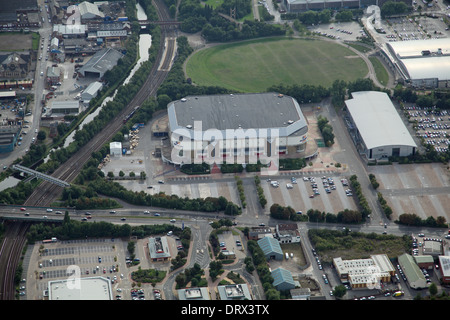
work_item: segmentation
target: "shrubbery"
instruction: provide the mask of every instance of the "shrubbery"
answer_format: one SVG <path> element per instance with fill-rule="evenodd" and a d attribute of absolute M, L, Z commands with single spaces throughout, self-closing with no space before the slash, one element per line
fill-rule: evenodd
<path fill-rule="evenodd" d="M 367 216 L 371 214 L 371 210 L 365 197 L 363 193 L 362 192 L 360 184 L 357 180 L 357 176 L 356 175 L 352 175 L 349 180 L 350 180 L 350 184 L 358 199 L 358 204 L 362 215 L 362 219 L 364 220 L 368 217 Z"/>
<path fill-rule="evenodd" d="M 267 199 L 265 197 L 263 188 L 261 186 L 261 181 L 259 176 L 255 176 L 255 178 L 254 178 L 257 191 L 259 201 L 262 207 L 263 209 L 267 203 Z"/>

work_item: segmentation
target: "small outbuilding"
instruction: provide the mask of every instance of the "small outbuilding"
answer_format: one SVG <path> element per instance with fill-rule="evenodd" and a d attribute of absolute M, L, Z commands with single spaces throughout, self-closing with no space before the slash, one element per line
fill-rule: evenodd
<path fill-rule="evenodd" d="M 121 156 L 122 154 L 122 143 L 120 142 L 111 142 L 110 145 L 110 154 L 112 157 L 115 156 Z"/>

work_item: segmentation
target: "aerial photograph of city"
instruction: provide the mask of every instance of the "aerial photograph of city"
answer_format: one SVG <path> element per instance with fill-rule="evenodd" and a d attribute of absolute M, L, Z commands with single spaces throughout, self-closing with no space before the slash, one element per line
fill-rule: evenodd
<path fill-rule="evenodd" d="M 254 315 L 271 318 L 314 301 L 339 304 L 343 301 L 372 300 L 385 302 L 449 300 L 450 285 L 450 0 L 59 0 L 0 0 L 0 301 L 94 301 L 143 300 L 144 308 L 163 305 L 167 316 L 233 317 Z"/>

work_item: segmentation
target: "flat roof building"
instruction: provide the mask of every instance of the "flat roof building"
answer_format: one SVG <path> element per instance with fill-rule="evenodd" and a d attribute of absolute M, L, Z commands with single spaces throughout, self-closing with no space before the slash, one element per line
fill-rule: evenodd
<path fill-rule="evenodd" d="M 167 237 L 152 237 L 150 238 L 149 239 L 148 246 L 150 257 L 151 260 L 155 262 L 158 261 L 165 261 L 170 260 L 171 256 L 168 243 L 167 241 Z"/>
<path fill-rule="evenodd" d="M 190 96 L 168 104 L 169 135 L 174 146 L 180 145 L 187 146 L 189 150 L 183 150 L 184 160 L 168 158 L 162 160 L 178 164 L 214 157 L 219 161 L 225 161 L 238 156 L 245 158 L 251 156 L 258 157 L 264 155 L 293 154 L 305 151 L 307 139 L 308 125 L 296 99 L 273 92 L 266 93 L 230 94 L 195 96 Z M 214 150 L 207 150 L 207 146 L 214 146 Z"/>
<path fill-rule="evenodd" d="M 443 247 L 442 243 L 443 242 L 427 240 L 429 241 L 423 241 L 423 243 L 422 250 L 424 255 L 437 256 L 442 255 L 443 253 Z"/>
<path fill-rule="evenodd" d="M 198 288 L 189 288 L 181 289 L 177 290 L 179 300 L 211 300 L 209 292 L 207 287 L 202 287 Z"/>
<path fill-rule="evenodd" d="M 49 300 L 113 300 L 113 294 L 110 280 L 103 277 L 94 277 L 82 278 L 78 277 L 73 279 L 68 279 L 49 281 L 48 286 Z"/>
<path fill-rule="evenodd" d="M 442 276 L 442 279 L 443 283 L 448 284 L 450 283 L 450 256 L 439 256 L 438 258 L 439 260 L 440 272 Z"/>
<path fill-rule="evenodd" d="M 346 100 L 345 103 L 348 111 L 347 124 L 352 138 L 359 152 L 369 160 L 374 159 L 386 159 L 390 157 L 405 157 L 415 154 L 417 146 L 414 140 L 387 94 L 383 92 L 373 91 L 363 91 L 359 92 L 351 92 L 352 99 Z"/>
<path fill-rule="evenodd" d="M 62 35 L 64 38 L 69 37 L 73 37 L 71 38 L 78 37 L 83 37 L 86 35 L 87 29 L 86 25 L 80 24 L 73 24 L 68 25 L 62 24 L 55 24 L 57 25 L 53 25 L 53 32 L 55 32 Z"/>
<path fill-rule="evenodd" d="M 248 287 L 247 284 L 233 284 L 231 285 L 226 285 L 218 286 L 218 293 L 221 301 L 222 300 L 252 300 L 252 296 L 251 295 Z"/>
<path fill-rule="evenodd" d="M 365 259 L 360 259 L 344 260 L 340 257 L 333 259 L 333 264 L 335 267 L 337 273 L 342 282 L 351 284 L 352 288 L 378 288 L 379 282 L 388 282 L 395 273 L 394 267 L 385 253 L 379 255 L 373 255 L 369 258 Z"/>
<path fill-rule="evenodd" d="M 5 126 L 7 125 L 3 126 L 0 126 L 0 153 L 6 153 L 11 152 L 13 151 L 16 144 L 21 131 L 21 126 L 17 125 Z"/>

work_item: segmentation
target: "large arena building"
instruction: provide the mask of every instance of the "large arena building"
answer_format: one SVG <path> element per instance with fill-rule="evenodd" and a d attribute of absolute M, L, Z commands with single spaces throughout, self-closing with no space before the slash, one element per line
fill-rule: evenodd
<path fill-rule="evenodd" d="M 393 63 L 405 81 L 414 87 L 423 88 L 447 87 L 450 80 L 450 42 L 448 38 L 434 39 L 423 40 L 405 41 L 389 42 L 386 44 L 390 54 L 394 59 Z"/>
<path fill-rule="evenodd" d="M 345 102 L 348 112 L 346 119 L 350 134 L 360 154 L 369 160 L 373 160 L 386 159 L 390 157 L 403 157 L 415 154 L 417 146 L 411 135 L 387 94 L 383 92 L 372 91 L 352 92 L 352 99 L 346 100 Z"/>
<path fill-rule="evenodd" d="M 304 152 L 306 147 L 308 127 L 306 119 L 303 115 L 298 103 L 294 98 L 276 93 L 255 93 L 253 94 L 235 94 L 191 96 L 172 102 L 168 105 L 168 119 L 169 135 L 172 149 L 183 144 L 183 160 L 171 153 L 172 157 L 163 154 L 163 160 L 173 164 L 194 163 L 199 163 L 211 157 L 219 161 L 209 161 L 210 164 L 225 161 L 229 163 L 252 163 L 249 158 L 256 158 L 264 156 L 277 156 L 281 154 L 294 154 Z"/>

